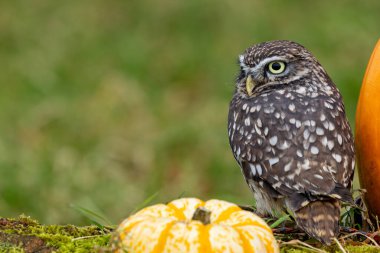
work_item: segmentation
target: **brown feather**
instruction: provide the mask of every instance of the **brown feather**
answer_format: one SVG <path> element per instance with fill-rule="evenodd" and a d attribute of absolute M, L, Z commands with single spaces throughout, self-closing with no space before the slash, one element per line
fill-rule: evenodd
<path fill-rule="evenodd" d="M 332 239 L 338 235 L 339 231 L 339 224 L 338 224 L 340 213 L 340 204 L 338 200 L 330 199 L 332 200 L 314 201 L 309 203 L 309 204 L 295 212 L 295 216 L 298 226 L 308 234 L 313 237 L 324 243 L 329 245 Z"/>

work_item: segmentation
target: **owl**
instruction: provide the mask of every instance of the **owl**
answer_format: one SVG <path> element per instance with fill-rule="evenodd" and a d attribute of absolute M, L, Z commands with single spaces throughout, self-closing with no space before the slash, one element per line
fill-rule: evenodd
<path fill-rule="evenodd" d="M 229 107 L 228 124 L 228 131 L 230 146 L 256 201 L 257 212 L 262 215 L 277 216 L 284 212 L 290 212 L 301 229 L 311 236 L 326 244 L 330 244 L 333 238 L 338 236 L 341 202 L 352 202 L 351 187 L 354 173 L 355 159 L 353 140 L 350 126 L 346 116 L 341 94 L 324 69 L 312 54 L 300 44 L 289 41 L 270 41 L 254 45 L 246 50 L 239 58 L 240 71 L 237 78 L 235 91 Z"/>

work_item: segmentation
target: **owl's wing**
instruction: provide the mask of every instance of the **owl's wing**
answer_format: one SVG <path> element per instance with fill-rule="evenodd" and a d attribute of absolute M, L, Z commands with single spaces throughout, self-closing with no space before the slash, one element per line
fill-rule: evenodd
<path fill-rule="evenodd" d="M 292 113 L 274 110 L 269 114 L 265 104 L 262 109 L 255 114 L 251 114 L 251 123 L 255 133 L 242 131 L 241 139 L 250 140 L 241 145 L 236 145 L 239 153 L 244 154 L 239 161 L 247 180 L 252 179 L 259 182 L 264 188 L 272 188 L 271 195 L 290 196 L 296 194 L 307 194 L 309 201 L 315 198 L 332 197 L 346 201 L 351 201 L 350 186 L 352 179 L 354 167 L 354 156 L 352 134 L 345 115 L 343 104 L 338 100 L 328 97 L 320 97 L 322 98 L 309 101 L 309 106 L 302 112 Z M 285 110 L 289 105 L 285 103 L 281 109 Z M 235 137 L 239 140 L 239 134 Z M 295 104 L 299 107 L 304 105 Z"/>

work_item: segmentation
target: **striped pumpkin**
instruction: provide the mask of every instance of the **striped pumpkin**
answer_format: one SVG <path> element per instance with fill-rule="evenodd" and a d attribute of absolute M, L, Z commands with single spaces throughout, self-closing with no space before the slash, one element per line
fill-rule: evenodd
<path fill-rule="evenodd" d="M 219 252 L 243 253 L 258 252 L 279 252 L 279 248 L 270 228 L 261 218 L 250 212 L 242 210 L 236 205 L 225 201 L 217 200 L 210 200 L 205 202 L 195 198 L 182 198 L 171 202 L 167 205 L 163 204 L 158 204 L 145 208 L 123 221 L 117 229 L 112 240 L 114 252 L 127 252 L 132 253 L 137 252 L 141 253 L 182 252 L 196 253 Z"/>

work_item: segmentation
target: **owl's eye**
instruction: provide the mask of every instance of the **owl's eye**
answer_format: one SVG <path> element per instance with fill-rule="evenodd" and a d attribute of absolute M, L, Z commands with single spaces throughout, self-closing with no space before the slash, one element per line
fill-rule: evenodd
<path fill-rule="evenodd" d="M 279 61 L 274 61 L 268 64 L 268 69 L 270 73 L 275 74 L 280 74 L 284 72 L 286 68 L 286 66 L 285 62 Z"/>

